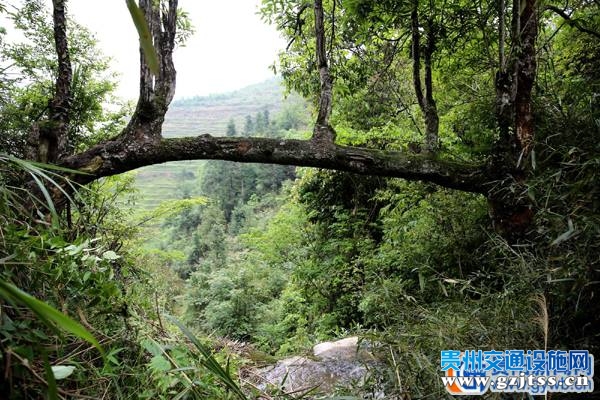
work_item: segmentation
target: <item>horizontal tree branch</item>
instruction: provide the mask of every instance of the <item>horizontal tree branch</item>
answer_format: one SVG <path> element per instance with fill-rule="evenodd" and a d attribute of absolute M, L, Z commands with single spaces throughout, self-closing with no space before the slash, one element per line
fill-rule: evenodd
<path fill-rule="evenodd" d="M 489 173 L 484 165 L 465 165 L 439 159 L 431 155 L 342 146 L 309 140 L 215 137 L 208 135 L 195 137 L 173 138 L 142 142 L 127 140 L 125 136 L 95 146 L 87 151 L 72 156 L 64 160 L 62 166 L 87 173 L 72 177 L 78 182 L 84 184 L 99 178 L 126 172 L 145 166 L 172 161 L 193 160 L 224 160 L 248 163 L 262 163 L 311 167 L 351 172 L 361 174 L 393 177 L 430 182 L 449 188 L 476 193 L 487 193 L 486 182 L 490 182 Z"/>
<path fill-rule="evenodd" d="M 169 15 L 163 15 L 161 31 L 159 13 L 164 13 L 149 0 L 139 1 L 148 23 L 155 31 L 154 44 L 161 58 L 161 72 L 155 81 L 144 75 L 147 68 L 143 55 L 140 101 L 128 125 L 117 138 L 99 144 L 86 151 L 63 159 L 60 166 L 80 171 L 86 174 L 73 174 L 72 180 L 84 184 L 102 177 L 119 174 L 145 166 L 172 161 L 193 160 L 227 160 L 236 162 L 277 164 L 319 168 L 431 182 L 445 187 L 464 191 L 487 194 L 487 182 L 492 181 L 488 166 L 460 164 L 441 159 L 433 154 L 418 154 L 334 145 L 335 133 L 328 120 L 331 112 L 331 79 L 329 75 L 325 42 L 322 0 L 315 1 L 317 52 L 321 82 L 321 102 L 312 140 L 224 137 L 205 136 L 166 139 L 162 137 L 162 124 L 175 87 L 175 73 L 171 59 L 175 29 L 175 13 L 177 0 L 170 0 Z M 164 37 L 157 33 L 164 32 Z"/>

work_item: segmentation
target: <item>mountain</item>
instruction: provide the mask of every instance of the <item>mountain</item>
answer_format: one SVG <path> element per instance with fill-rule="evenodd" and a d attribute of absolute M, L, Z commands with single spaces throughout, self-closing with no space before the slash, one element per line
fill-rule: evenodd
<path fill-rule="evenodd" d="M 228 121 L 233 118 L 239 131 L 243 126 L 246 115 L 253 115 L 257 112 L 267 110 L 273 114 L 281 108 L 283 100 L 283 90 L 280 78 L 274 78 L 260 83 L 251 85 L 235 91 L 221 94 L 214 94 L 207 96 L 198 96 L 173 102 L 166 116 L 163 132 L 164 137 L 198 136 L 204 134 L 210 134 L 214 136 L 224 136 Z"/>
<path fill-rule="evenodd" d="M 242 131 L 245 123 L 246 116 L 254 116 L 260 112 L 268 111 L 271 116 L 275 115 L 286 103 L 299 101 L 298 95 L 283 99 L 284 90 L 280 78 L 274 78 L 258 84 L 254 84 L 232 92 L 187 98 L 175 101 L 171 105 L 166 117 L 163 127 L 163 137 L 172 137 L 196 136 L 207 134 L 214 136 L 225 136 L 228 122 L 234 119 L 238 133 Z M 137 170 L 136 181 L 136 188 L 139 192 L 138 197 L 138 208 L 143 209 L 155 208 L 160 202 L 171 199 L 180 198 L 182 194 L 182 182 L 187 185 L 186 192 L 190 192 L 189 186 L 194 184 L 199 171 L 206 162 L 201 160 L 173 162 L 145 167 Z M 191 194 L 195 193 L 192 187 Z"/>

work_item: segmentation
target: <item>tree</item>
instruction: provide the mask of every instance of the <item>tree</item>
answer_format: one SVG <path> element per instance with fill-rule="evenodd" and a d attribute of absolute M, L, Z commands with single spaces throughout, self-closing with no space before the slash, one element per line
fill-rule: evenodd
<path fill-rule="evenodd" d="M 235 121 L 231 118 L 228 123 L 227 127 L 226 136 L 229 137 L 233 137 L 237 136 Z"/>
<path fill-rule="evenodd" d="M 255 129 L 257 133 L 264 133 L 266 129 L 266 124 L 264 118 L 264 114 L 261 112 L 257 112 L 255 116 Z"/>
<path fill-rule="evenodd" d="M 249 135 L 253 133 L 254 133 L 255 128 L 254 127 L 254 123 L 252 118 L 251 115 L 247 115 L 245 119 L 244 131 L 244 135 Z"/>
<path fill-rule="evenodd" d="M 0 74 L 2 89 L 0 96 L 0 128 L 3 133 L 0 137 L 0 148 L 7 153 L 24 158 L 28 152 L 28 141 L 33 143 L 33 147 L 37 147 L 37 140 L 31 136 L 45 126 L 44 116 L 48 115 L 49 107 L 48 99 L 52 97 L 54 83 L 57 73 L 57 62 L 54 50 L 55 46 L 51 20 L 52 16 L 46 11 L 42 2 L 38 0 L 29 0 L 19 9 L 8 15 L 14 26 L 27 41 L 1 43 L 0 57 L 6 66 Z M 118 133 L 120 128 L 125 124 L 126 115 L 131 110 L 126 106 L 116 112 L 103 109 L 103 103 L 117 103 L 112 94 L 116 84 L 113 75 L 108 72 L 109 60 L 99 54 L 96 48 L 96 41 L 86 28 L 69 19 L 69 57 L 75 60 L 70 87 L 72 101 L 69 113 L 70 122 L 68 129 L 68 152 L 78 151 Z"/>
<path fill-rule="evenodd" d="M 311 5 L 295 1 L 266 3 L 271 12 L 266 18 L 278 22 L 289 37 L 292 54 L 304 55 L 304 68 L 296 69 L 302 77 L 311 76 L 303 82 L 295 78 L 290 71 L 299 65 L 293 60 L 283 67 L 283 76 L 308 93 L 318 86 L 317 115 L 312 137 L 308 140 L 218 137 L 206 136 L 164 139 L 160 133 L 164 117 L 175 91 L 175 69 L 172 58 L 177 26 L 177 0 L 157 2 L 142 0 L 138 3 L 144 14 L 159 61 L 158 73 L 153 77 L 146 53 L 141 52 L 140 93 L 137 106 L 128 124 L 119 135 L 78 153 L 65 153 L 67 138 L 66 133 L 71 122 L 66 111 L 72 107 L 72 95 L 69 89 L 72 79 L 64 12 L 64 0 L 54 0 L 54 33 L 58 61 L 57 76 L 45 133 L 50 139 L 50 159 L 65 167 L 86 172 L 72 177 L 77 182 L 84 183 L 151 164 L 190 159 L 217 159 L 244 162 L 267 163 L 314 167 L 432 182 L 449 188 L 482 194 L 489 198 L 497 225 L 507 232 L 523 231 L 530 223 L 532 212 L 529 203 L 521 194 L 530 169 L 532 144 L 535 138 L 532 92 L 536 79 L 536 43 L 541 10 L 535 0 L 517 0 L 512 4 L 489 2 L 462 10 L 463 3 L 457 0 L 441 7 L 434 2 L 376 2 L 365 0 L 349 2 L 346 7 L 337 1 L 314 1 L 313 16 L 307 15 Z M 389 52 L 398 53 L 406 35 L 410 35 L 414 90 L 425 121 L 425 152 L 389 150 L 339 145 L 330 119 L 333 107 L 334 78 L 331 67 L 338 77 L 344 72 L 360 76 L 360 57 L 352 57 L 340 42 L 350 43 L 351 49 L 369 48 L 364 38 L 386 24 L 388 19 L 394 23 L 385 33 L 396 33 L 397 37 L 380 37 L 378 43 L 388 42 Z M 433 96 L 434 70 L 433 56 L 438 54 L 440 60 L 460 44 L 462 22 L 466 22 L 470 39 L 483 36 L 488 48 L 498 47 L 497 63 L 488 58 L 479 60 L 488 74 L 495 73 L 497 114 L 494 130 L 499 136 L 493 149 L 482 162 L 456 162 L 438 151 L 437 137 L 438 121 L 436 102 Z M 306 34 L 304 25 L 313 27 L 313 43 Z M 425 91 L 421 87 L 422 71 L 421 60 L 425 66 Z M 398 23 L 408 15 L 411 22 L 409 27 Z M 509 16 L 512 21 L 510 30 L 504 26 Z M 582 3 L 578 7 L 598 7 L 594 4 Z M 542 22 L 550 25 L 554 20 L 546 18 Z M 451 24 L 455 16 L 461 23 Z"/>

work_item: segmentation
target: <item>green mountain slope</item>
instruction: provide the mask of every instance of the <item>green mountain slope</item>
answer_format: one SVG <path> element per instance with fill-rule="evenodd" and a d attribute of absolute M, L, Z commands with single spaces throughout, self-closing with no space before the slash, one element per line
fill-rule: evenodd
<path fill-rule="evenodd" d="M 236 125 L 238 134 L 243 130 L 246 116 L 267 110 L 270 115 L 274 115 L 287 103 L 300 101 L 297 96 L 291 96 L 287 99 L 283 99 L 283 89 L 279 78 L 275 78 L 228 93 L 189 98 L 175 101 L 171 106 L 166 116 L 163 132 L 164 137 L 197 136 L 207 134 L 214 136 L 225 136 L 228 122 L 233 119 Z M 183 191 L 193 194 L 197 193 L 193 186 L 199 170 L 207 161 L 180 161 L 145 167 L 137 170 L 136 187 L 139 192 L 138 199 L 138 208 L 143 209 L 153 208 L 163 201 L 182 197 Z"/>
<path fill-rule="evenodd" d="M 166 137 L 197 136 L 204 134 L 210 134 L 214 136 L 224 136 L 229 119 L 233 118 L 239 131 L 243 126 L 245 115 L 253 115 L 259 111 L 267 110 L 273 114 L 281 108 L 283 97 L 283 89 L 279 79 L 275 78 L 228 93 L 189 98 L 176 101 L 172 104 L 167 114 L 162 134 Z"/>

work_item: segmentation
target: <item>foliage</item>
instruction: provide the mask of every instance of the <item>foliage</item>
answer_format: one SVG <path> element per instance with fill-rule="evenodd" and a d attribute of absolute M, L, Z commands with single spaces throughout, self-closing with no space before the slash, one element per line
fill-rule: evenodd
<path fill-rule="evenodd" d="M 361 132 L 393 130 L 393 135 L 375 134 L 367 144 L 373 146 L 390 146 L 411 135 L 410 142 L 420 143 L 425 129 L 422 112 L 418 107 L 413 78 L 413 69 L 411 31 L 411 8 L 415 3 L 421 20 L 419 31 L 424 37 L 433 39 L 433 92 L 440 119 L 440 136 L 444 143 L 444 151 L 455 155 L 460 151 L 461 158 L 470 158 L 490 149 L 495 133 L 493 74 L 497 68 L 495 22 L 497 5 L 492 2 L 447 1 L 443 5 L 433 2 L 353 1 L 325 1 L 325 25 L 331 74 L 334 79 L 334 104 L 332 121 L 335 127 L 349 128 L 360 137 Z M 314 39 L 309 33 L 314 29 L 314 16 L 310 4 L 300 1 L 283 2 L 264 0 L 261 12 L 264 19 L 275 25 L 289 41 L 286 51 L 280 53 L 278 68 L 288 87 L 314 99 L 318 98 L 319 84 L 317 69 L 313 54 L 315 50 Z M 469 114 L 468 125 L 463 116 Z M 427 46 L 421 42 L 423 52 Z"/>
<path fill-rule="evenodd" d="M 320 340 L 357 333 L 366 339 L 380 362 L 362 387 L 340 389 L 340 396 L 361 396 L 382 390 L 388 398 L 450 398 L 439 384 L 439 355 L 441 349 L 578 348 L 598 352 L 599 215 L 600 109 L 598 100 L 600 43 L 590 31 L 599 25 L 597 3 L 576 1 L 570 23 L 546 11 L 540 36 L 538 81 L 533 94 L 537 140 L 527 161 L 528 180 L 508 187 L 529 204 L 536 223 L 517 243 L 508 243 L 489 221 L 487 199 L 471 193 L 459 193 L 428 184 L 337 172 L 221 162 L 202 163 L 196 171 L 185 165 L 166 178 L 178 182 L 170 193 L 177 198 L 148 211 L 134 205 L 133 175 L 107 179 L 84 188 L 61 186 L 56 166 L 46 170 L 32 162 L 19 172 L 5 167 L 0 178 L 0 287 L 3 297 L 18 301 L 2 303 L 0 390 L 9 398 L 38 398 L 48 391 L 64 397 L 82 394 L 98 398 L 288 398 L 292 395 L 263 393 L 236 381 L 238 371 L 287 354 L 303 352 Z M 415 100 L 409 33 L 410 2 L 325 1 L 331 67 L 335 80 L 334 122 L 338 144 L 359 145 L 418 153 L 423 129 L 422 113 Z M 463 162 L 483 160 L 498 136 L 493 72 L 499 69 L 496 2 L 413 2 L 424 21 L 422 34 L 435 37 L 433 85 L 438 109 L 443 152 L 435 156 Z M 29 1 L 12 19 L 31 41 L 22 45 L 1 41 L 3 59 L 13 61 L 20 75 L 17 81 L 1 76 L 2 145 L 21 155 L 28 129 L 39 118 L 50 95 L 54 66 L 48 17 L 38 1 Z M 305 137 L 310 118 L 304 102 L 296 98 L 280 107 L 256 102 L 269 95 L 255 87 L 235 94 L 180 100 L 180 113 L 193 107 L 236 104 L 240 111 L 220 118 L 219 132 L 227 136 L 248 135 L 278 138 Z M 82 148 L 111 133 L 123 119 L 100 110 L 113 85 L 103 76 L 107 63 L 89 47 L 93 44 L 86 31 L 78 27 L 71 32 L 72 56 L 78 66 L 72 143 Z M 262 15 L 278 25 L 291 44 L 278 65 L 288 86 L 311 98 L 319 92 L 311 34 L 313 19 L 307 2 L 264 0 Z M 92 332 L 107 355 L 101 360 L 81 326 Z M 38 317 L 40 313 L 75 335 L 63 336 Z M 50 203 L 54 192 L 63 190 L 70 195 L 68 205 Z M 234 355 L 216 349 L 228 340 L 241 345 Z M 39 199 L 23 201 L 30 187 L 39 187 Z M 167 313 L 183 320 L 188 327 L 172 319 L 182 333 L 162 317 Z M 45 303 L 34 301 L 6 283 L 11 282 Z"/>
<path fill-rule="evenodd" d="M 32 226 L 22 222 L 23 210 L 15 206 L 28 197 L 3 184 L 10 173 L 19 173 L 3 162 L 4 171 L 1 189 L 2 231 L 0 293 L 6 302 L 2 302 L 2 377 L 9 377 L 0 381 L 0 392 L 9 399 L 38 398 L 46 392 L 56 391 L 55 399 L 80 395 L 83 389 L 88 396 L 119 398 L 169 398 L 179 389 L 198 398 L 223 399 L 225 392 L 198 370 L 193 382 L 186 380 L 191 373 L 181 375 L 178 365 L 193 364 L 194 356 L 186 346 L 170 349 L 159 346 L 161 356 L 170 361 L 165 368 L 151 343 L 167 338 L 160 313 L 178 309 L 171 299 L 178 292 L 174 285 L 178 278 L 153 258 L 141 253 L 135 255 L 122 249 L 128 235 L 136 235 L 126 220 L 127 209 L 115 205 L 131 188 L 132 180 L 128 177 L 110 179 L 78 192 L 72 197 L 79 206 L 69 218 L 75 229 L 57 224 Z M 30 290 L 45 302 L 34 299 L 10 284 L 9 280 Z M 105 350 L 101 359 L 94 351 L 94 345 L 102 350 L 98 342 L 88 331 L 93 331 Z M 64 337 L 56 327 L 74 335 Z M 172 369 L 171 376 L 168 380 L 163 373 Z M 64 221 L 63 213 L 72 212 L 64 209 L 58 215 Z M 144 269 L 137 268 L 135 264 L 144 265 Z"/>
<path fill-rule="evenodd" d="M 194 345 L 203 357 L 201 363 L 221 381 L 226 386 L 229 391 L 233 392 L 239 399 L 244 400 L 248 398 L 246 396 L 242 391 L 238 384 L 233 381 L 229 367 L 229 362 L 225 370 L 218 362 L 211 353 L 211 350 L 200 342 L 191 331 L 175 319 L 171 318 L 172 322 L 179 327 L 186 336 Z"/>
<path fill-rule="evenodd" d="M 0 128 L 3 133 L 0 137 L 0 149 L 4 152 L 21 157 L 25 155 L 28 136 L 34 124 L 40 121 L 47 109 L 49 100 L 53 94 L 57 62 L 54 55 L 54 40 L 50 14 L 43 3 L 37 0 L 29 0 L 24 3 L 23 7 L 6 15 L 14 24 L 14 29 L 22 34 L 25 40 L 13 42 L 7 40 L 0 42 L 0 59 L 9 66 L 2 70 L 0 78 L 5 89 L 0 94 Z M 70 118 L 69 139 L 71 150 L 82 150 L 101 140 L 112 136 L 124 125 L 131 106 L 120 102 L 113 94 L 116 84 L 115 76 L 109 70 L 109 60 L 98 52 L 92 33 L 74 21 L 70 20 L 68 33 L 70 57 L 73 61 L 72 106 Z M 114 106 L 107 110 L 104 103 L 110 103 Z"/>
<path fill-rule="evenodd" d="M 40 321 L 44 323 L 50 328 L 56 329 L 57 327 L 97 347 L 98 351 L 103 352 L 98 342 L 91 333 L 78 323 L 49 305 L 33 297 L 16 287 L 6 279 L 3 275 L 0 279 L 0 296 L 12 306 L 16 308 L 20 305 L 26 307 L 38 317 Z M 20 160 L 10 156 L 0 155 L 1 170 L 8 174 L 17 174 L 22 170 L 29 172 L 31 176 L 36 178 L 36 182 L 41 190 L 47 191 L 45 186 L 41 181 L 48 178 L 55 186 L 59 186 L 55 181 L 47 176 L 53 172 L 44 170 L 45 166 Z M 0 183 L 0 209 L 3 210 L 2 218 L 7 226 L 17 224 L 23 210 L 18 208 L 18 203 L 31 200 L 27 197 L 22 197 L 2 179 Z M 8 254 L 3 251 L 3 257 L 0 261 L 0 265 L 7 263 L 16 255 Z M 47 208 L 53 211 L 53 218 L 57 218 L 56 210 L 50 198 Z"/>
<path fill-rule="evenodd" d="M 246 221 L 242 232 L 248 232 L 239 236 L 240 242 L 229 240 L 225 253 L 215 259 L 213 254 L 209 253 L 208 257 L 190 277 L 188 284 L 188 318 L 192 321 L 198 321 L 205 331 L 214 331 L 222 335 L 240 339 L 246 339 L 258 335 L 257 331 L 265 327 L 271 301 L 277 298 L 285 283 L 288 271 L 280 269 L 280 263 L 292 264 L 289 258 L 295 254 L 294 244 L 297 233 L 299 215 L 295 208 L 286 207 L 274 215 L 273 208 L 281 204 L 284 198 L 280 197 L 274 201 L 252 202 L 246 206 L 252 210 L 256 219 Z M 260 244 L 272 243 L 272 239 L 281 242 L 276 246 Z"/>
<path fill-rule="evenodd" d="M 25 211 L 19 205 L 32 203 L 31 194 L 22 193 L 5 183 L 19 176 L 21 168 L 28 167 L 30 173 L 39 175 L 38 184 L 46 190 L 46 182 L 52 170 L 44 171 L 43 165 L 34 165 L 3 156 L 0 206 L 3 221 L 1 233 L 4 239 L 0 250 L 2 269 L 0 280 L 2 296 L 7 302 L 2 304 L 3 321 L 0 331 L 2 338 L 3 376 L 11 378 L 1 382 L 1 391 L 11 398 L 30 392 L 32 396 L 37 391 L 36 384 L 54 386 L 53 378 L 36 371 L 42 362 L 50 370 L 48 356 L 52 356 L 52 370 L 57 379 L 66 378 L 76 368 L 68 365 L 69 374 L 60 375 L 61 364 L 82 361 L 95 357 L 93 347 L 87 347 L 85 340 L 102 351 L 99 343 L 89 331 L 90 326 L 84 316 L 81 323 L 66 315 L 69 311 L 79 313 L 80 318 L 84 315 L 83 310 L 64 297 L 68 296 L 77 299 L 70 290 L 98 301 L 98 309 L 111 306 L 114 285 L 107 277 L 114 272 L 111 264 L 120 256 L 102 246 L 92 247 L 89 242 L 69 244 L 64 240 L 64 233 L 57 222 L 35 228 L 23 221 Z M 72 350 L 73 344 L 78 346 L 79 360 L 67 356 Z M 18 289 L 9 282 L 27 290 L 45 302 L 36 299 Z M 42 217 L 42 211 L 52 209 L 56 219 L 57 212 L 53 204 L 38 211 Z M 66 345 L 50 351 L 49 343 L 60 343 Z M 64 337 L 57 328 L 72 333 L 73 337 Z M 97 285 L 101 291 L 95 291 L 88 285 Z M 13 390 L 21 384 L 20 392 Z M 72 286 L 65 288 L 65 282 Z M 112 292 L 104 294 L 105 289 Z M 66 390 L 60 389 L 62 395 Z"/>

